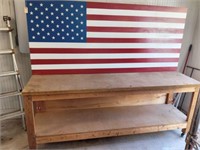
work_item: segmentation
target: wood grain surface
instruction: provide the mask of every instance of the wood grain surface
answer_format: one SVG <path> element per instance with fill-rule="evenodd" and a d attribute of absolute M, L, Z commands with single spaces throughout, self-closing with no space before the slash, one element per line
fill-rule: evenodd
<path fill-rule="evenodd" d="M 33 75 L 23 91 L 23 95 L 38 95 L 49 94 L 76 93 L 100 92 L 107 91 L 105 92 L 114 91 L 139 90 L 157 89 L 161 89 L 177 87 L 178 88 L 185 87 L 189 87 L 200 86 L 200 82 L 197 81 L 180 73 L 176 72 L 154 72 L 152 73 L 132 73 L 110 74 L 102 74 L 70 75 Z"/>
<path fill-rule="evenodd" d="M 118 107 L 108 108 L 82 109 L 76 110 L 54 111 L 49 112 L 37 113 L 35 117 L 35 126 L 37 141 L 37 143 L 49 142 L 62 141 L 68 140 L 94 138 L 101 137 L 101 134 L 104 133 L 104 137 L 109 136 L 114 136 L 140 133 L 146 132 L 150 132 L 167 130 L 171 129 L 184 128 L 186 127 L 186 116 L 174 107 L 171 105 L 161 104 L 159 105 L 137 106 Z M 38 141 L 41 137 L 42 141 Z M 56 135 L 58 139 L 56 141 Z M 63 137 L 63 139 L 60 138 Z"/>

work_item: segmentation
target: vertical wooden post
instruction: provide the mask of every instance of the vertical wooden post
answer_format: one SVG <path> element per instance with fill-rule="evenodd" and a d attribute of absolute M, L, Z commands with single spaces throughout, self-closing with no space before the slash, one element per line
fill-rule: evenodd
<path fill-rule="evenodd" d="M 167 93 L 166 104 L 171 104 L 173 101 L 173 92 L 169 92 L 171 93 Z"/>
<path fill-rule="evenodd" d="M 187 117 L 187 126 L 185 131 L 186 135 L 189 131 L 192 123 L 192 119 L 194 115 L 195 108 L 197 101 L 199 90 L 199 88 L 196 88 L 194 93 L 192 95 L 192 99 L 191 100 L 189 109 Z"/>
<path fill-rule="evenodd" d="M 28 140 L 29 148 L 32 149 L 36 149 L 36 144 L 35 129 L 34 113 L 34 111 L 33 104 L 31 96 L 24 96 L 24 105 L 25 111 L 26 123 L 28 136 Z"/>

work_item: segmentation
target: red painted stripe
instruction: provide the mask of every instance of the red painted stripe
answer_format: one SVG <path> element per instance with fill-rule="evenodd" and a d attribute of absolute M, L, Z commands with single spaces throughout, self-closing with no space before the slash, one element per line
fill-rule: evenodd
<path fill-rule="evenodd" d="M 175 18 L 169 18 L 153 17 L 146 17 L 130 16 L 119 16 L 103 15 L 87 15 L 87 20 L 102 20 L 117 21 L 129 21 L 144 22 L 160 22 L 175 23 L 185 23 L 185 19 Z"/>
<path fill-rule="evenodd" d="M 162 39 L 156 38 L 158 39 L 145 38 L 147 39 L 141 38 L 142 39 L 134 38 L 122 38 L 124 39 L 118 38 L 87 38 L 87 42 L 92 43 L 182 43 L 182 39 Z"/>
<path fill-rule="evenodd" d="M 73 54 L 82 53 L 180 53 L 180 49 L 147 49 L 149 48 L 145 49 L 133 49 L 135 48 L 131 49 L 83 49 L 85 48 L 81 49 L 82 48 L 78 49 L 72 48 L 71 49 L 63 48 L 30 48 L 30 52 L 33 53 L 58 53 L 56 54 L 63 53 L 65 54 L 70 53 L 75 53 Z"/>
<path fill-rule="evenodd" d="M 37 59 L 31 60 L 31 64 L 93 64 L 110 63 L 139 63 L 144 62 L 142 63 L 147 62 L 178 62 L 179 59 L 177 58 L 139 58 L 137 59 L 53 59 L 43 60 Z"/>
<path fill-rule="evenodd" d="M 145 5 L 130 4 L 118 3 L 108 3 L 92 2 L 87 2 L 87 8 L 96 8 L 113 9 L 117 9 L 134 10 L 141 10 L 152 11 L 156 11 L 173 12 L 186 12 L 187 10 L 187 8 L 183 7 L 175 7 L 161 6 Z"/>
<path fill-rule="evenodd" d="M 137 32 L 146 33 L 183 33 L 184 30 L 182 29 L 173 29 L 163 28 L 165 29 L 161 28 L 136 28 L 132 27 L 134 28 L 130 27 L 92 27 L 88 26 L 87 28 L 87 32 L 135 32 L 139 33 Z"/>
<path fill-rule="evenodd" d="M 45 75 L 50 74 L 48 75 L 59 74 L 89 74 L 106 73 L 121 73 L 138 72 L 156 72 L 173 71 L 177 71 L 177 68 L 175 67 L 168 67 L 170 68 L 163 67 L 160 67 L 156 68 L 131 68 L 125 69 L 127 68 L 119 69 L 121 68 L 117 69 L 79 69 L 63 70 L 32 70 L 32 74 L 35 75 Z"/>

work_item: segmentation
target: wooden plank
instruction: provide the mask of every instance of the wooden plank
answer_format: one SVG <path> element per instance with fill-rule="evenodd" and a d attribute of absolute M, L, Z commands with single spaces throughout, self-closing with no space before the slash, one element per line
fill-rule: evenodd
<path fill-rule="evenodd" d="M 143 90 L 135 91 L 137 90 L 131 91 L 133 90 L 123 91 L 124 90 L 118 91 L 109 91 L 93 92 L 73 93 L 69 93 L 63 94 L 65 93 L 59 94 L 52 94 L 36 95 L 32 95 L 32 101 L 48 101 L 72 99 L 83 98 L 108 97 L 114 96 L 118 96 L 135 95 L 151 94 L 164 93 L 168 93 L 175 92 L 179 93 L 186 92 L 193 92 L 195 91 L 195 87 L 185 87 L 173 88 L 167 87 L 169 88 L 161 88 L 156 90 L 156 89 Z"/>
<path fill-rule="evenodd" d="M 145 95 L 147 94 L 139 95 L 133 95 L 119 96 L 99 98 L 89 98 L 75 99 L 71 99 L 63 101 L 64 100 L 48 101 L 41 101 L 35 102 L 35 108 L 36 112 L 39 112 L 61 110 L 81 109 L 95 108 L 112 107 L 131 106 L 143 105 L 152 104 L 164 104 L 166 99 L 166 94 L 164 93 L 159 94 L 161 93 L 157 94 L 151 94 Z"/>
<path fill-rule="evenodd" d="M 38 136 L 37 135 L 36 140 L 38 144 L 58 142 L 65 141 L 71 141 L 89 139 L 99 138 L 108 137 L 119 136 L 137 134 L 147 133 L 156 132 L 170 130 L 172 130 L 184 128 L 186 127 L 186 123 L 182 123 L 178 124 L 175 124 L 163 126 L 161 125 L 155 126 L 141 127 L 135 128 L 123 129 L 117 130 L 117 129 L 110 131 L 97 131 L 90 133 L 84 133 L 70 134 L 64 135 L 66 134 L 61 135 L 43 136 Z"/>
<path fill-rule="evenodd" d="M 195 92 L 193 93 L 192 98 L 191 100 L 189 109 L 187 117 L 187 123 L 188 121 L 187 126 L 185 132 L 186 133 L 188 133 L 190 129 L 192 122 L 192 120 L 194 113 L 197 101 L 199 92 L 199 88 L 196 88 Z"/>
<path fill-rule="evenodd" d="M 173 129 L 182 128 L 186 128 L 186 116 L 178 110 L 171 105 L 161 104 L 159 105 L 153 105 L 118 107 L 106 108 L 86 109 L 59 111 L 53 111 L 49 112 L 37 113 L 35 117 L 36 125 L 36 135 L 37 143 L 53 142 L 57 141 L 76 140 L 82 139 L 103 137 L 110 136 L 115 136 L 131 134 L 140 133 L 154 132 Z"/>
<path fill-rule="evenodd" d="M 95 74 L 73 75 L 33 75 L 27 85 L 23 91 L 23 94 L 26 95 L 33 94 L 31 95 L 54 94 L 71 93 L 75 93 L 102 92 L 106 92 L 114 91 L 116 92 L 120 91 L 135 90 L 150 90 L 157 89 L 174 88 L 189 87 L 200 86 L 200 82 L 199 82 L 180 73 L 176 72 L 152 72 L 148 73 L 138 73 L 104 74 Z"/>
<path fill-rule="evenodd" d="M 34 112 L 33 103 L 30 96 L 25 96 L 24 99 L 24 107 L 25 111 L 26 123 L 28 136 L 28 140 L 29 148 L 32 149 L 36 149 L 36 144 L 35 129 L 35 125 Z"/>

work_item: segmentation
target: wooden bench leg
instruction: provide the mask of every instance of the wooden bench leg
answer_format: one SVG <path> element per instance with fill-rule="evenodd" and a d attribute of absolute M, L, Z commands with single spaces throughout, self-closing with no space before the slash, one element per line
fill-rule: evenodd
<path fill-rule="evenodd" d="M 24 96 L 24 106 L 25 110 L 26 124 L 27 128 L 28 140 L 29 148 L 32 149 L 36 149 L 36 145 L 35 130 L 34 112 L 33 104 L 31 96 Z"/>
<path fill-rule="evenodd" d="M 173 94 L 175 93 L 171 92 L 167 94 L 166 103 L 167 104 L 172 104 L 173 102 Z"/>
<path fill-rule="evenodd" d="M 198 96 L 199 88 L 196 88 L 195 92 L 193 93 L 192 98 L 191 100 L 189 109 L 187 117 L 187 126 L 185 132 L 186 135 L 189 131 L 191 127 L 193 115 L 194 115 L 195 108 L 197 101 Z"/>

